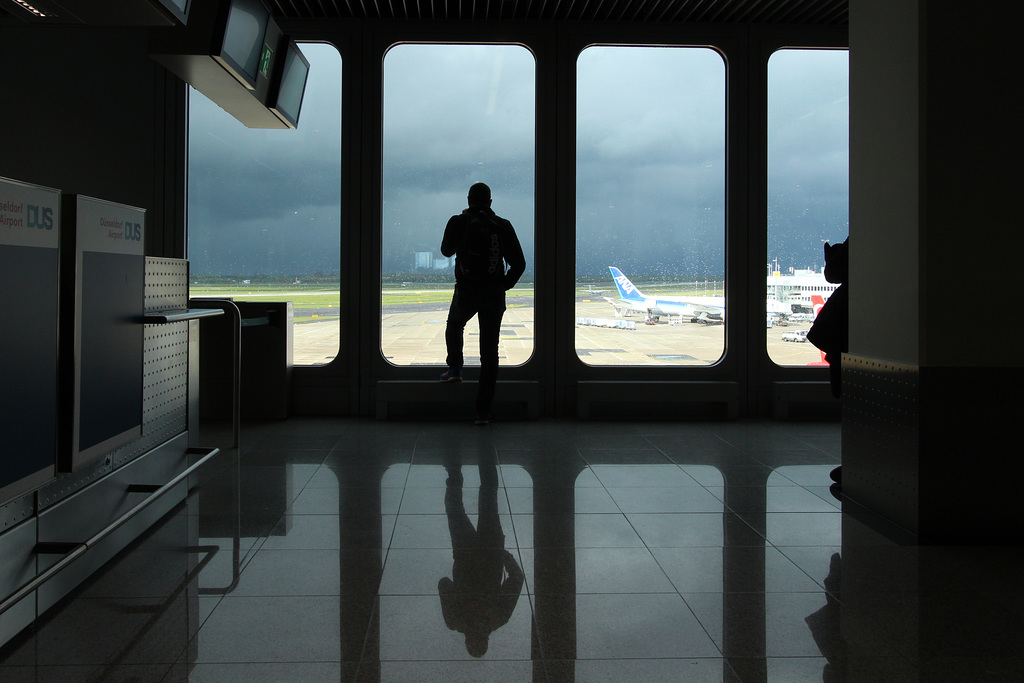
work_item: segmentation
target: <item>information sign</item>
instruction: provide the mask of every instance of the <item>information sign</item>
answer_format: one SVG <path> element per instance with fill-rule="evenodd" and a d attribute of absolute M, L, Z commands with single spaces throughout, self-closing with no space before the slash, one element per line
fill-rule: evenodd
<path fill-rule="evenodd" d="M 64 288 L 65 295 L 73 297 L 74 308 L 63 306 L 62 323 L 75 331 L 73 340 L 63 339 L 62 358 L 74 358 L 72 400 L 67 409 L 71 412 L 70 431 L 60 449 L 59 467 L 63 470 L 74 469 L 141 435 L 142 426 L 145 281 L 144 236 L 145 210 L 79 195 L 65 197 L 63 206 L 66 225 L 62 254 L 65 280 L 73 282 L 73 293 Z"/>
<path fill-rule="evenodd" d="M 0 432 L 0 505 L 45 483 L 55 476 L 57 441 L 59 244 L 61 193 L 57 190 L 0 178 L 0 289 L 5 297 L 4 314 L 0 327 Z"/>
<path fill-rule="evenodd" d="M 270 79 L 274 55 L 274 51 L 268 44 L 264 43 L 259 64 L 259 73 L 265 78 Z"/>

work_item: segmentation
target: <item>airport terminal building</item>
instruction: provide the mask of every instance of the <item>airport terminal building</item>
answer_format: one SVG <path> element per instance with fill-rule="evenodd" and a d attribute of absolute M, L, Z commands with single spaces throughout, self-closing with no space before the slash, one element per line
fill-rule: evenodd
<path fill-rule="evenodd" d="M 3 144 L 0 156 L 0 279 L 14 306 L 1 324 L 0 677 L 4 680 L 576 681 L 1021 680 L 1024 604 L 1016 579 L 1021 540 L 1020 343 L 1011 323 L 977 316 L 981 282 L 1015 296 L 1021 239 L 1015 198 L 1022 106 L 1013 93 L 1021 4 L 1002 0 L 968 6 L 935 0 L 685 0 L 370 2 L 330 0 L 0 0 Z M 465 382 L 442 383 L 450 279 L 437 246 L 447 218 L 466 207 L 466 188 L 479 179 L 493 187 L 495 212 L 513 222 L 529 263 L 522 283 L 507 294 L 493 421 L 474 426 L 478 329 L 467 327 Z M 781 342 L 810 326 L 803 308 L 835 290 L 821 278 L 823 243 L 850 239 L 849 338 L 838 399 L 815 348 Z M 716 324 L 633 313 L 635 324 L 597 324 L 618 310 L 608 268 L 621 269 L 651 298 L 723 300 Z"/>

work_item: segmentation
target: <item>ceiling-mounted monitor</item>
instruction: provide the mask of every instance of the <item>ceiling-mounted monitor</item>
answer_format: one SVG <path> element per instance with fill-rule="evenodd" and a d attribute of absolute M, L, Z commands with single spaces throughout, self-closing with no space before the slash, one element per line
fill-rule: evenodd
<path fill-rule="evenodd" d="M 309 63 L 294 40 L 284 36 L 281 42 L 283 55 L 271 85 L 267 106 L 290 128 L 297 128 L 301 108 L 309 72 Z"/>
<path fill-rule="evenodd" d="M 192 0 L 155 0 L 161 5 L 179 21 L 183 24 L 187 24 L 189 10 Z"/>
<path fill-rule="evenodd" d="M 277 69 L 283 44 L 281 30 L 261 0 L 207 0 L 201 3 L 193 0 L 188 25 L 174 28 L 153 30 L 150 35 L 150 55 L 168 69 L 248 127 L 253 128 L 288 128 L 286 121 L 267 106 L 273 77 Z"/>
<path fill-rule="evenodd" d="M 258 0 L 231 0 L 219 52 L 212 55 L 244 85 L 251 90 L 256 90 L 259 76 L 269 78 L 270 63 L 276 46 L 267 42 L 267 31 L 270 20 L 270 11 Z"/>

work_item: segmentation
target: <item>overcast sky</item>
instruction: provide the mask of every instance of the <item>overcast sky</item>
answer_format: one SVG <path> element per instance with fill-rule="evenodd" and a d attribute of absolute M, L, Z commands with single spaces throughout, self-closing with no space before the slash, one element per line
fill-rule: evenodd
<path fill-rule="evenodd" d="M 532 268 L 534 220 L 535 61 L 531 52 L 520 46 L 496 45 L 425 45 L 405 44 L 391 48 L 384 60 L 383 218 L 384 270 L 394 272 L 410 266 L 412 251 L 433 251 L 440 258 L 439 245 L 447 219 L 465 208 L 468 187 L 475 182 L 485 182 L 492 188 L 493 210 L 513 223 Z"/>
<path fill-rule="evenodd" d="M 711 49 L 598 47 L 584 50 L 577 65 L 577 273 L 601 275 L 613 264 L 630 274 L 675 276 L 720 274 L 724 269 L 725 65 L 720 55 Z M 436 251 L 448 216 L 464 208 L 467 187 L 478 179 L 492 185 L 495 211 L 514 222 L 532 270 L 534 225 L 535 63 L 532 54 L 521 46 L 399 45 L 386 54 L 384 91 L 383 264 L 385 273 L 411 270 L 414 251 Z M 250 131 L 193 90 L 190 114 L 189 254 L 195 274 L 308 274 L 338 271 L 340 203 L 340 57 L 330 46 L 307 44 L 302 48 L 312 66 L 298 131 Z M 781 267 L 821 267 L 822 240 L 842 241 L 848 232 L 848 86 L 846 51 L 790 51 L 774 55 L 770 64 L 769 258 L 778 258 Z"/>

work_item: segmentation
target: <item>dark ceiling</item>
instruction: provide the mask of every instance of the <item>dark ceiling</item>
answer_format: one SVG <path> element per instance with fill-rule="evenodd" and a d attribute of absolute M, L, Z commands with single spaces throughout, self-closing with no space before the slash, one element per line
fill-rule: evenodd
<path fill-rule="evenodd" d="M 782 24 L 841 25 L 848 24 L 849 0 L 268 0 L 275 16 L 291 18 L 359 18 L 382 19 L 505 21 L 541 21 L 562 20 L 585 21 L 621 21 Z"/>
<path fill-rule="evenodd" d="M 276 17 L 294 19 L 379 19 L 457 21 L 554 21 L 685 22 L 719 24 L 771 24 L 848 25 L 849 0 L 265 0 Z M 16 14 L 23 19 L 22 10 L 4 0 L 0 0 L 0 20 Z"/>

